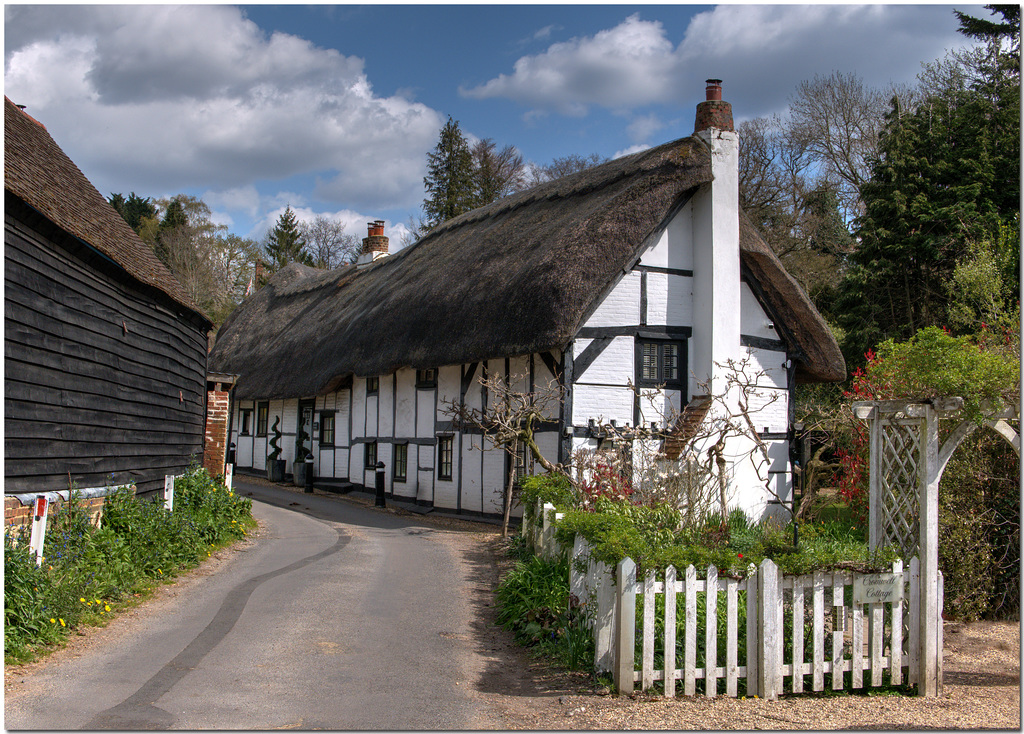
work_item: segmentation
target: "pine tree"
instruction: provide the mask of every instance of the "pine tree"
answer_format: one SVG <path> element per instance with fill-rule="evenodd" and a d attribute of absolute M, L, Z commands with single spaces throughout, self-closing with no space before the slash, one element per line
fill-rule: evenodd
<path fill-rule="evenodd" d="M 870 180 L 860 189 L 866 212 L 857 221 L 858 250 L 850 256 L 851 268 L 841 284 L 835 310 L 837 320 L 846 333 L 843 346 L 850 366 L 862 364 L 864 352 L 884 338 L 907 339 L 923 327 L 948 325 L 949 284 L 959 264 L 978 258 L 978 247 L 998 248 L 1005 228 L 1018 226 L 1020 187 L 1019 76 L 1000 50 L 993 47 L 954 58 L 946 86 L 933 89 L 914 111 L 907 112 L 894 100 L 879 142 L 879 156 L 873 165 Z M 1012 265 L 1001 271 L 1016 272 Z"/>
<path fill-rule="evenodd" d="M 303 237 L 295 214 L 288 206 L 279 217 L 275 226 L 267 235 L 264 246 L 268 256 L 272 270 L 278 270 L 292 262 L 298 262 L 307 265 L 313 266 L 312 259 L 305 250 L 306 243 Z"/>
<path fill-rule="evenodd" d="M 131 192 L 127 200 L 121 193 L 111 194 L 108 200 L 134 231 L 138 233 L 144 219 L 151 219 L 156 217 L 158 212 L 156 207 L 150 198 L 139 197 L 135 192 Z"/>
<path fill-rule="evenodd" d="M 428 171 L 424 184 L 427 195 L 423 203 L 427 231 L 444 222 L 474 208 L 477 198 L 472 155 L 467 142 L 459 129 L 458 123 L 450 117 L 441 131 L 437 145 L 428 156 Z"/>

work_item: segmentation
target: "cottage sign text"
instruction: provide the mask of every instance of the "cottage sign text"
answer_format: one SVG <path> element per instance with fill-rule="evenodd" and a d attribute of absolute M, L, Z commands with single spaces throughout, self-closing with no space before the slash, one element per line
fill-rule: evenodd
<path fill-rule="evenodd" d="M 855 577 L 853 587 L 853 604 L 890 603 L 903 599 L 903 578 L 902 574 L 885 573 L 860 576 Z"/>

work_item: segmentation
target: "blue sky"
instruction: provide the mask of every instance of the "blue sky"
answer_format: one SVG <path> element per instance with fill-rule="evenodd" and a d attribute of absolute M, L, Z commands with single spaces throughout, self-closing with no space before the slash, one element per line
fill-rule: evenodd
<path fill-rule="evenodd" d="M 614 156 L 689 135 L 706 77 L 720 77 L 737 121 L 784 112 L 798 82 L 837 71 L 858 74 L 870 87 L 913 82 L 922 65 L 963 44 L 952 9 L 988 18 L 983 7 L 967 5 L 304 5 L 69 5 L 5 5 L 5 94 L 39 120 L 104 195 L 115 192 L 161 197 L 181 192 L 203 197 L 219 220 L 237 234 L 259 238 L 288 204 L 304 219 L 320 213 L 344 221 L 350 233 L 365 237 L 365 223 L 381 217 L 395 243 L 422 202 L 426 157 L 448 115 L 459 121 L 466 136 L 518 147 L 527 161 L 542 165 L 567 154 Z"/>

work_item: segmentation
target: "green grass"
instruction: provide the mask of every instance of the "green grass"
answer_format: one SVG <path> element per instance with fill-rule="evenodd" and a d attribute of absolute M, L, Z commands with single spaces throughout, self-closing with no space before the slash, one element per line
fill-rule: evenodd
<path fill-rule="evenodd" d="M 49 521 L 42 565 L 38 567 L 28 547 L 28 528 L 6 531 L 4 537 L 5 661 L 9 664 L 29 661 L 64 641 L 72 629 L 104 623 L 122 606 L 143 598 L 156 586 L 182 570 L 196 566 L 215 550 L 242 538 L 256 525 L 251 515 L 251 500 L 239 497 L 213 479 L 202 469 L 195 469 L 176 481 L 174 513 L 168 512 L 161 503 L 138 499 L 130 489 L 120 488 L 109 495 L 104 507 L 102 527 L 96 529 L 73 491 L 70 501 L 61 506 Z"/>

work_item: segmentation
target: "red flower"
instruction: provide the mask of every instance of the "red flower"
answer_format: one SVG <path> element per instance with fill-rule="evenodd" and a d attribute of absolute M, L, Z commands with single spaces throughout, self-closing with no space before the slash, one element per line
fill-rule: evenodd
<path fill-rule="evenodd" d="M 743 554 L 741 553 L 739 553 L 738 556 L 741 560 L 743 558 Z"/>

